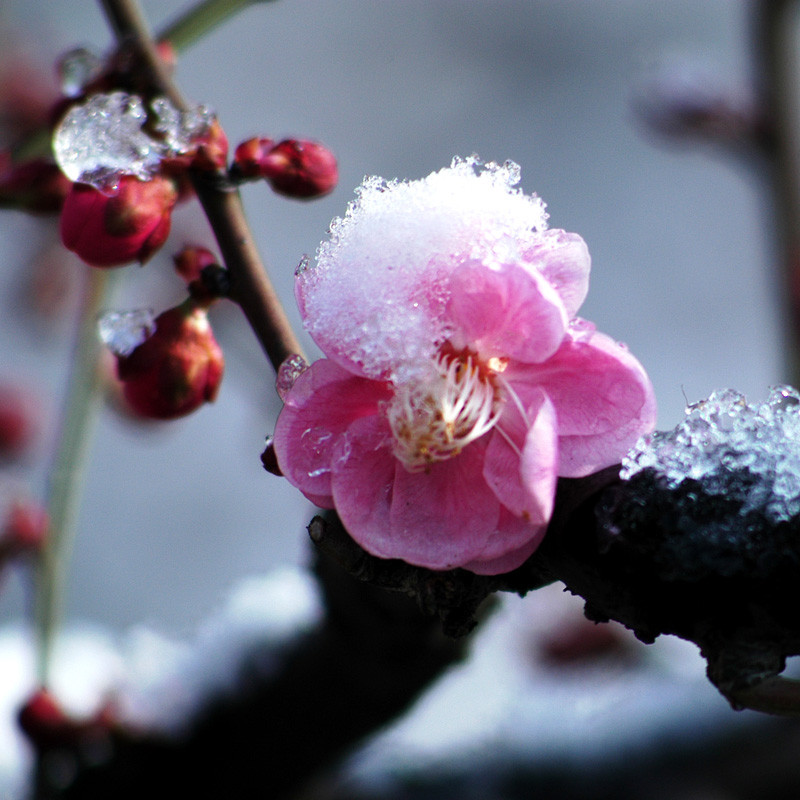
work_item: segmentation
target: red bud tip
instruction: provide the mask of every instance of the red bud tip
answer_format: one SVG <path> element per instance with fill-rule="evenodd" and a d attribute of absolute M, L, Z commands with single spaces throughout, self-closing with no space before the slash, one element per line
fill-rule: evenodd
<path fill-rule="evenodd" d="M 177 254 L 173 258 L 176 271 L 185 282 L 188 285 L 201 279 L 201 273 L 204 267 L 219 264 L 219 260 L 211 251 L 206 248 L 198 246 L 186 246 Z"/>
<path fill-rule="evenodd" d="M 326 147 L 313 141 L 293 140 L 284 140 L 272 148 L 260 162 L 261 174 L 267 179 L 274 191 L 285 196 L 301 199 L 312 199 L 328 193 L 334 189 L 338 180 L 338 169 L 335 157 Z"/>
<path fill-rule="evenodd" d="M 7 458 L 15 458 L 20 456 L 32 443 L 36 435 L 38 414 L 35 401 L 23 391 L 13 386 L 3 384 L 0 388 L 0 457 Z"/>
<path fill-rule="evenodd" d="M 113 715 L 107 707 L 102 708 L 94 715 L 85 719 L 77 719 L 66 713 L 48 690 L 40 687 L 27 701 L 18 712 L 18 720 L 20 727 L 31 742 L 40 752 L 57 749 L 71 749 L 79 747 L 81 743 L 109 733 L 114 724 Z"/>
<path fill-rule="evenodd" d="M 261 459 L 262 465 L 266 471 L 274 475 L 281 477 L 283 474 L 278 463 L 277 456 L 275 452 L 274 444 L 272 438 L 268 437 L 265 444 L 265 448 L 261 455 Z"/>
<path fill-rule="evenodd" d="M 17 164 L 12 163 L 7 156 L 0 161 L 0 206 L 15 208 L 33 213 L 48 214 L 56 213 L 61 210 L 72 185 L 68 178 L 64 175 L 54 161 L 46 158 L 38 158 Z"/>
<path fill-rule="evenodd" d="M 166 177 L 157 176 L 148 181 L 141 181 L 131 176 L 124 176 L 113 193 L 106 194 L 95 188 L 84 184 L 74 184 L 65 201 L 60 221 L 62 243 L 88 264 L 98 267 L 116 267 L 135 261 L 145 263 L 164 243 L 169 233 L 171 221 L 171 212 L 179 196 L 174 181 Z"/>
<path fill-rule="evenodd" d="M 216 397 L 224 370 L 224 357 L 211 329 L 205 308 L 190 300 L 182 305 L 164 312 L 155 319 L 155 332 L 127 356 L 117 356 L 117 374 L 123 385 L 123 396 L 134 411 L 144 417 L 155 419 L 173 419 L 189 414 L 206 402 L 212 402 Z"/>
<path fill-rule="evenodd" d="M 49 518 L 46 510 L 38 504 L 28 500 L 18 499 L 12 502 L 4 523 L 0 543 L 15 553 L 36 551 L 40 550 L 44 543 L 47 535 L 49 524 Z"/>

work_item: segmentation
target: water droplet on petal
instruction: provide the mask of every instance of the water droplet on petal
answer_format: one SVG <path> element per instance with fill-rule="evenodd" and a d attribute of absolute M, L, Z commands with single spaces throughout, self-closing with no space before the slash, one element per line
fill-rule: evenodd
<path fill-rule="evenodd" d="M 109 312 L 101 316 L 98 321 L 98 331 L 101 341 L 117 356 L 128 356 L 141 344 L 155 332 L 156 327 L 154 311 L 148 309 L 139 309 L 130 311 L 116 312 Z"/>
<path fill-rule="evenodd" d="M 311 261 L 308 255 L 304 255 L 301 259 L 295 271 L 295 276 L 299 276 L 302 274 L 308 272 L 312 268 Z"/>
<path fill-rule="evenodd" d="M 302 356 L 294 354 L 288 357 L 284 361 L 279 368 L 276 383 L 276 388 L 281 400 L 285 402 L 295 382 L 300 375 L 308 369 L 308 364 Z"/>
<path fill-rule="evenodd" d="M 92 52 L 85 48 L 77 48 L 68 52 L 61 57 L 57 66 L 61 89 L 64 95 L 68 97 L 78 97 L 86 85 L 98 75 L 102 68 L 102 61 Z"/>

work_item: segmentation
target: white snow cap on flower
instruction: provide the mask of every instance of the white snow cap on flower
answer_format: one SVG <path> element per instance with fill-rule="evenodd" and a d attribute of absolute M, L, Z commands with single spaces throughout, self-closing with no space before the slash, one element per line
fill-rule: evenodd
<path fill-rule="evenodd" d="M 484 164 L 476 156 L 454 159 L 451 166 L 412 182 L 367 177 L 343 218 L 333 219 L 330 236 L 318 249 L 316 265 L 298 272 L 298 296 L 308 331 L 318 342 L 336 340 L 338 351 L 362 365 L 364 376 L 402 382 L 431 361 L 435 348 L 450 336 L 443 312 L 448 299 L 440 285 L 458 264 L 473 260 L 498 265 L 521 259 L 520 249 L 534 244 L 547 227 L 545 205 L 536 195 L 527 195 L 515 187 L 520 178 L 520 168 L 512 162 Z"/>

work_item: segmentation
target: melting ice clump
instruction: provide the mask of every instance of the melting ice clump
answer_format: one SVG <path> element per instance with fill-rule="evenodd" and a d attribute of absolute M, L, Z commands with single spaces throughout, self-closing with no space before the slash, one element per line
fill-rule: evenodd
<path fill-rule="evenodd" d="M 795 574 L 800 564 L 800 392 L 789 387 L 776 387 L 764 403 L 749 405 L 742 395 L 729 389 L 712 394 L 709 398 L 688 407 L 685 419 L 673 430 L 644 436 L 622 462 L 621 483 L 607 491 L 597 510 L 601 544 L 632 560 L 635 569 L 655 580 L 694 581 L 723 578 L 770 581 L 773 586 Z"/>
<path fill-rule="evenodd" d="M 122 357 L 128 356 L 141 344 L 155 332 L 156 326 L 153 310 L 147 309 L 138 309 L 133 311 L 115 312 L 109 312 L 101 316 L 98 321 L 98 331 L 101 341 L 116 355 Z"/>
<path fill-rule="evenodd" d="M 781 386 L 773 389 L 768 399 L 760 405 L 748 405 L 744 396 L 732 390 L 717 391 L 707 399 L 689 406 L 684 420 L 673 431 L 653 433 L 643 438 L 624 460 L 621 476 L 627 480 L 648 467 L 658 473 L 671 489 L 688 479 L 699 481 L 705 495 L 722 496 L 740 503 L 742 515 L 757 511 L 776 523 L 800 515 L 800 393 L 791 387 Z"/>
<path fill-rule="evenodd" d="M 110 188 L 123 175 L 131 175 L 146 181 L 157 172 L 163 159 L 189 152 L 195 140 L 207 130 L 214 117 L 205 106 L 185 112 L 175 108 L 165 97 L 152 100 L 150 115 L 138 96 L 119 91 L 114 93 L 92 95 L 85 103 L 71 107 L 54 132 L 53 151 L 60 168 L 70 180 L 92 185 L 102 190 Z M 152 124 L 153 134 L 142 128 L 149 120 Z"/>
<path fill-rule="evenodd" d="M 344 217 L 332 220 L 329 239 L 319 246 L 315 264 L 302 266 L 297 275 L 298 296 L 307 330 L 325 352 L 331 349 L 352 362 L 358 363 L 367 377 L 403 382 L 422 367 L 428 367 L 436 348 L 451 334 L 445 322 L 448 277 L 458 265 L 473 260 L 500 265 L 506 260 L 519 260 L 521 252 L 547 228 L 545 206 L 541 199 L 515 188 L 521 176 L 517 164 L 483 163 L 474 157 L 454 160 L 451 166 L 412 182 L 366 177 Z"/>

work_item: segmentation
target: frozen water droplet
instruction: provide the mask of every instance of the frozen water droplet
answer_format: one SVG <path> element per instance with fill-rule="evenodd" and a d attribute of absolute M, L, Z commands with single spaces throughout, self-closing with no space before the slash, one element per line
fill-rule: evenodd
<path fill-rule="evenodd" d="M 213 113 L 205 106 L 198 106 L 187 111 L 182 111 L 176 108 L 167 98 L 161 97 L 154 99 L 150 105 L 155 116 L 155 129 L 161 136 L 165 155 L 177 155 L 189 151 L 192 146 L 192 142 L 206 133 L 213 121 Z"/>
<path fill-rule="evenodd" d="M 299 376 L 308 368 L 308 364 L 302 356 L 294 354 L 288 357 L 284 361 L 279 368 L 276 383 L 276 387 L 279 397 L 285 402 L 292 387 Z"/>
<path fill-rule="evenodd" d="M 78 97 L 86 85 L 98 75 L 102 68 L 102 61 L 93 53 L 85 48 L 77 48 L 64 54 L 58 62 L 58 71 L 61 88 L 64 95 L 68 97 Z"/>
<path fill-rule="evenodd" d="M 205 131 L 214 116 L 204 107 L 182 113 L 164 98 L 157 98 L 152 101 L 155 137 L 141 129 L 149 117 L 140 97 L 119 91 L 108 94 L 94 94 L 85 102 L 70 109 L 54 131 L 53 151 L 60 168 L 70 180 L 90 184 L 102 190 L 117 181 L 121 175 L 132 175 L 141 180 L 148 180 L 157 172 L 163 158 L 189 152 L 193 141 Z"/>
<path fill-rule="evenodd" d="M 596 325 L 592 322 L 576 316 L 568 325 L 568 332 L 574 341 L 584 341 L 590 338 L 596 331 Z"/>
<path fill-rule="evenodd" d="M 295 271 L 295 276 L 299 276 L 304 273 L 311 269 L 311 263 L 310 259 L 308 255 L 304 255 L 301 259 Z"/>
<path fill-rule="evenodd" d="M 101 316 L 98 321 L 98 331 L 101 341 L 117 356 L 128 356 L 141 344 L 155 332 L 156 326 L 153 310 L 148 309 L 139 309 L 130 311 L 116 312 L 109 312 Z"/>

